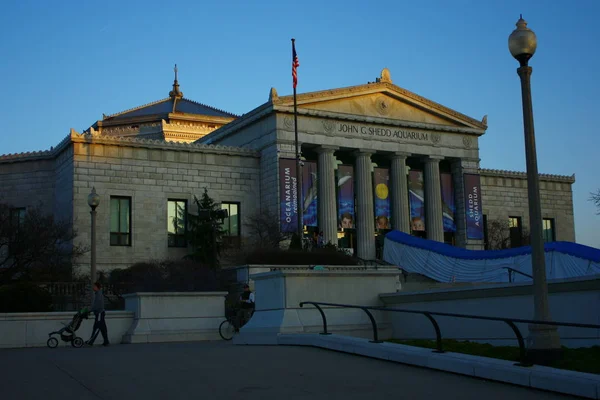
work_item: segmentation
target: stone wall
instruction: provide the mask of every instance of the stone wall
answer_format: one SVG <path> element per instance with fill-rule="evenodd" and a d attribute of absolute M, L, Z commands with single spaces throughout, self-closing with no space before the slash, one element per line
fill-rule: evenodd
<path fill-rule="evenodd" d="M 73 146 L 69 146 L 57 155 L 54 164 L 55 175 L 54 188 L 54 216 L 57 218 L 67 220 L 72 222 L 73 216 L 73 196 L 74 192 L 73 183 L 74 175 L 73 152 Z"/>
<path fill-rule="evenodd" d="M 283 119 L 274 114 L 265 114 L 268 109 L 262 110 L 260 108 L 255 111 L 255 116 L 246 121 L 242 120 L 235 121 L 218 130 L 213 134 L 199 140 L 198 143 L 206 143 L 247 148 L 253 149 L 260 152 L 260 204 L 261 210 L 269 210 L 277 214 L 279 213 L 279 205 L 277 201 L 279 194 L 279 169 L 278 158 L 282 157 L 289 158 L 295 158 L 295 151 L 292 145 L 286 144 L 281 144 L 278 139 L 277 130 L 283 123 Z"/>
<path fill-rule="evenodd" d="M 34 207 L 40 205 L 44 212 L 50 213 L 54 211 L 54 189 L 55 179 L 54 160 L 49 157 L 41 157 L 32 159 L 25 162 L 21 159 L 9 160 L 0 160 L 0 201 L 9 204 L 13 207 Z"/>
<path fill-rule="evenodd" d="M 216 202 L 240 202 L 241 232 L 244 236 L 244 218 L 258 208 L 259 190 L 259 160 L 256 153 L 246 150 L 191 144 L 168 144 L 140 139 L 123 139 L 98 136 L 73 136 L 74 156 L 74 225 L 80 234 L 78 240 L 83 244 L 89 244 L 90 218 L 87 197 L 93 186 L 100 196 L 100 204 L 97 210 L 97 261 L 99 270 L 126 267 L 137 261 L 181 257 L 187 253 L 186 249 L 168 247 L 167 234 L 167 203 L 169 199 L 187 200 L 189 211 L 196 212 L 193 202 L 194 195 L 200 198 L 205 187 Z M 126 196 L 131 198 L 131 246 L 110 246 L 110 196 Z M 87 270 L 87 262 L 81 265 Z"/>
<path fill-rule="evenodd" d="M 440 288 L 410 292 L 404 291 L 379 295 L 386 306 L 401 309 L 463 314 L 503 318 L 534 319 L 534 312 L 531 283 L 514 283 L 510 284 L 485 285 L 469 287 Z M 548 281 L 548 297 L 550 313 L 554 322 L 588 324 L 598 324 L 600 316 L 600 309 L 588 305 L 596 304 L 600 295 L 600 278 L 588 277 Z M 508 325 L 501 321 L 488 321 L 450 317 L 434 316 L 441 330 L 442 337 L 448 339 L 476 341 L 501 346 L 515 346 L 517 342 L 515 335 Z M 435 332 L 432 325 L 423 315 L 399 313 L 392 313 L 393 335 L 394 339 L 435 339 Z M 600 329 L 568 327 L 558 327 L 561 345 L 573 348 L 596 346 L 600 344 Z M 528 343 L 529 341 L 529 325 L 525 323 L 515 323 Z"/>
<path fill-rule="evenodd" d="M 61 329 L 72 320 L 74 312 L 32 312 L 30 313 L 0 313 L 0 348 L 45 347 L 49 338 L 49 333 L 55 332 Z M 134 321 L 135 313 L 127 311 L 106 311 L 106 321 L 108 328 L 108 336 L 111 344 L 118 344 L 122 342 L 123 337 Z M 83 320 L 76 335 L 84 340 L 88 340 L 91 335 L 94 322 L 94 314 Z M 51 336 L 59 340 L 58 347 L 71 346 L 70 343 L 62 341 L 59 334 Z M 102 335 L 96 339 L 95 345 L 102 344 Z"/>
<path fill-rule="evenodd" d="M 487 216 L 487 220 L 500 219 L 506 220 L 510 217 L 521 217 L 523 229 L 530 230 L 529 217 L 527 183 L 526 173 L 480 169 L 483 214 Z M 555 222 L 555 231 L 556 241 L 568 241 L 575 242 L 573 203 L 572 184 L 576 181 L 574 177 L 540 174 L 540 191 L 542 214 L 542 218 L 553 218 Z"/>

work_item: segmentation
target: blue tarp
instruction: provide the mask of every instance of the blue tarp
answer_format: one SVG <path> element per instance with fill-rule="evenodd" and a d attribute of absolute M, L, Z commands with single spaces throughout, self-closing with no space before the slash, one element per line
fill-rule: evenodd
<path fill-rule="evenodd" d="M 516 248 L 501 250 L 470 250 L 457 247 L 435 241 L 424 239 L 396 230 L 388 233 L 385 238 L 395 242 L 400 243 L 419 248 L 432 251 L 450 257 L 464 259 L 492 259 L 512 257 L 522 255 L 531 254 L 531 246 L 525 246 Z M 555 251 L 595 262 L 600 262 L 600 249 L 595 248 L 571 242 L 566 242 L 560 241 L 558 242 L 545 243 L 544 247 L 546 252 Z"/>
<path fill-rule="evenodd" d="M 509 278 L 508 270 L 512 269 L 532 276 L 531 257 L 531 246 L 526 246 L 512 249 L 500 250 L 469 250 L 430 240 L 420 238 L 398 231 L 392 231 L 385 236 L 383 260 L 400 267 L 409 272 L 419 273 L 441 282 L 507 282 Z M 600 249 L 569 242 L 545 243 L 546 274 L 548 279 L 561 279 L 600 274 Z M 522 275 L 514 275 L 514 281 L 527 281 L 532 279 Z"/>

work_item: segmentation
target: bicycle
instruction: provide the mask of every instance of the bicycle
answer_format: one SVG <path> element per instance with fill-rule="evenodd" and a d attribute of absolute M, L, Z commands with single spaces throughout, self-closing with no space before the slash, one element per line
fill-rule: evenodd
<path fill-rule="evenodd" d="M 235 334 L 239 333 L 239 329 L 245 325 L 252 317 L 254 313 L 254 308 L 250 313 L 249 317 L 247 319 L 243 317 L 241 319 L 241 323 L 239 327 L 237 326 L 238 322 L 238 318 L 237 315 L 239 308 L 231 310 L 231 311 L 229 316 L 220 324 L 219 329 L 219 333 L 222 339 L 227 341 L 232 340 Z"/>

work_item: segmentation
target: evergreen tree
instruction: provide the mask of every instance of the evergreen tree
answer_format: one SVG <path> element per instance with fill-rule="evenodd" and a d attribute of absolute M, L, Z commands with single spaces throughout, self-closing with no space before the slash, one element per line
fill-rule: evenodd
<path fill-rule="evenodd" d="M 219 266 L 219 258 L 220 254 L 221 240 L 223 233 L 221 220 L 217 218 L 217 212 L 221 207 L 209 196 L 206 187 L 200 200 L 194 195 L 194 202 L 197 207 L 198 214 L 188 213 L 188 241 L 192 249 L 192 253 L 185 258 L 187 258 L 211 267 L 216 270 Z"/>
<path fill-rule="evenodd" d="M 589 200 L 592 201 L 597 208 L 597 214 L 600 215 L 600 189 L 597 189 L 599 190 L 595 193 L 591 193 L 591 195 Z"/>

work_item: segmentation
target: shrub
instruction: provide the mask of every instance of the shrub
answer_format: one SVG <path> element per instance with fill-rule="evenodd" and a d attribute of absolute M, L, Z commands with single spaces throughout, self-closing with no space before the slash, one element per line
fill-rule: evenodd
<path fill-rule="evenodd" d="M 258 250 L 249 255 L 246 259 L 246 264 L 282 265 L 358 265 L 358 260 L 345 253 L 338 251 L 334 248 L 327 248 L 317 249 L 309 252 L 298 250 L 286 250 L 288 251 L 274 249 L 266 250 Z"/>
<path fill-rule="evenodd" d="M 45 312 L 52 311 L 52 298 L 49 292 L 33 283 L 25 282 L 19 282 L 17 283 L 0 286 L 0 312 L 6 313 L 11 312 Z"/>
<path fill-rule="evenodd" d="M 295 233 L 294 233 L 291 238 L 291 241 L 289 249 L 292 250 L 302 250 L 302 241 L 299 235 Z"/>
<path fill-rule="evenodd" d="M 115 292 L 121 294 L 137 292 L 193 291 L 213 291 L 218 289 L 219 285 L 215 271 L 201 264 L 191 260 L 165 260 L 161 261 L 139 262 L 126 269 L 116 269 L 110 272 L 109 283 Z"/>

